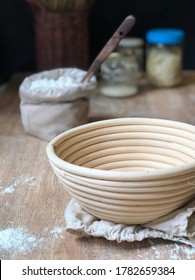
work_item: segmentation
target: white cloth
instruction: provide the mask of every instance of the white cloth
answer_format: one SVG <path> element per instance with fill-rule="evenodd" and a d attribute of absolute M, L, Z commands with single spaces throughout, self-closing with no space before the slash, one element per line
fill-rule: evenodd
<path fill-rule="evenodd" d="M 140 241 L 146 238 L 161 238 L 175 241 L 184 243 L 191 246 L 195 247 L 195 199 L 193 200 L 183 207 L 175 211 L 170 214 L 156 220 L 152 222 L 142 225 L 135 225 L 117 224 L 107 221 L 99 219 L 90 214 L 83 210 L 75 199 L 72 199 L 69 203 L 65 211 L 66 229 L 69 232 L 74 234 L 85 235 L 96 237 L 102 237 L 108 240 L 115 240 L 119 242 L 126 241 L 131 242 L 136 241 Z"/>

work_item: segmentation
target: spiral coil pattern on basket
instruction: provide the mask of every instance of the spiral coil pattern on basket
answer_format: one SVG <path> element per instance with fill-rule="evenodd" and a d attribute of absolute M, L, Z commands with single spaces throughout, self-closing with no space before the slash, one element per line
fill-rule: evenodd
<path fill-rule="evenodd" d="M 81 207 L 98 218 L 107 220 L 118 223 L 133 224 L 142 224 L 154 220 L 171 212 L 188 202 L 195 194 L 195 127 L 191 125 L 179 122 L 159 119 L 137 118 L 122 118 L 96 122 L 77 127 L 61 134 L 52 140 L 47 147 L 47 154 L 51 165 L 55 173 L 66 189 L 79 203 Z"/>

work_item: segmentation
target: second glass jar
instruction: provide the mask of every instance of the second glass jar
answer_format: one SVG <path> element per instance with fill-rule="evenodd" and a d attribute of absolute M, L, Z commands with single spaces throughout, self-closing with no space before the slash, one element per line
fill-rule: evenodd
<path fill-rule="evenodd" d="M 137 76 L 138 66 L 133 52 L 131 50 L 127 53 L 112 52 L 106 60 L 101 66 L 101 85 L 100 90 L 102 94 L 107 96 L 114 97 L 124 97 L 131 96 L 136 94 L 138 90 L 137 85 Z"/>
<path fill-rule="evenodd" d="M 147 46 L 146 67 L 146 71 L 148 80 L 150 84 L 155 86 L 162 87 L 170 87 L 175 86 L 180 84 L 182 79 L 182 64 L 183 46 L 182 46 L 184 38 L 184 31 L 176 29 L 154 29 L 148 31 L 146 35 Z"/>

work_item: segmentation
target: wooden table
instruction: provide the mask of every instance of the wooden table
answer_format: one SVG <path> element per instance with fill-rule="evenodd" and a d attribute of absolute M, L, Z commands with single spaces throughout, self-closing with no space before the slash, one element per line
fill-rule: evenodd
<path fill-rule="evenodd" d="M 81 259 L 85 260 L 92 259 L 144 259 L 195 259 L 195 249 L 185 245 L 159 239 L 150 239 L 139 242 L 130 243 L 126 242 L 119 243 L 101 238 L 80 238 L 64 231 L 65 226 L 64 211 L 71 198 L 59 183 L 48 162 L 45 150 L 47 143 L 25 133 L 22 126 L 20 116 L 18 88 L 24 77 L 22 72 L 13 76 L 6 90 L 0 93 L 0 153 L 1 157 L 0 178 L 1 217 L 0 222 L 0 259 Z M 97 92 L 91 99 L 89 121 L 118 117 L 152 117 L 184 121 L 195 125 L 195 72 L 185 72 L 183 84 L 179 87 L 171 89 L 151 89 L 144 80 L 140 82 L 139 93 L 133 97 L 121 99 L 106 98 Z"/>

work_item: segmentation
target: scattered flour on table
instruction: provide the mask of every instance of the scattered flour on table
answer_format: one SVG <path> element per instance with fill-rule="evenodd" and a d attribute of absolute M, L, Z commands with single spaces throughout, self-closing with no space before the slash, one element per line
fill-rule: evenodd
<path fill-rule="evenodd" d="M 176 244 L 174 244 L 171 248 L 171 253 L 170 251 L 171 257 L 169 257 L 173 260 L 178 260 L 182 259 L 180 255 L 182 251 L 186 257 L 186 259 L 192 260 L 190 259 L 195 259 L 195 249 L 194 247 L 186 246 L 186 247 Z"/>
<path fill-rule="evenodd" d="M 1 181 L 0 182 L 1 185 L 0 186 L 2 188 L 6 188 L 0 192 L 0 194 L 10 194 L 16 191 L 16 189 L 20 186 L 24 186 L 29 185 L 27 186 L 31 185 L 32 186 L 36 184 L 36 180 L 33 176 L 29 176 L 30 175 L 26 176 L 22 176 L 19 178 L 18 178 L 8 186 L 3 186 L 6 184 Z"/>
<path fill-rule="evenodd" d="M 59 238 L 63 238 L 65 237 L 61 234 L 65 231 L 65 227 L 55 227 L 54 229 L 50 231 L 50 234 L 54 236 L 56 238 L 61 237 Z"/>
<path fill-rule="evenodd" d="M 24 254 L 24 255 L 32 252 L 36 249 L 41 247 L 42 246 L 46 247 L 45 246 L 51 241 L 53 237 L 56 238 L 63 238 L 65 237 L 61 234 L 65 231 L 65 227 L 56 227 L 48 232 L 46 229 L 45 234 L 44 232 L 45 237 L 38 238 L 34 235 L 32 234 L 26 229 L 22 227 L 9 227 L 11 228 L 1 229 L 0 232 L 0 250 L 3 250 L 12 254 L 12 255 L 16 255 L 17 253 Z M 50 234 L 48 237 L 48 233 Z"/>
<path fill-rule="evenodd" d="M 173 243 L 175 244 L 171 244 L 165 245 L 170 260 L 181 260 L 185 258 L 189 260 L 194 260 L 195 258 L 195 247 L 187 246 L 181 243 Z M 158 248 L 158 244 L 157 246 L 152 239 L 151 237 L 148 241 L 153 252 L 153 259 L 159 260 L 160 259 L 164 259 L 164 253 Z M 142 260 L 144 257 L 145 256 L 142 256 Z M 182 255 L 183 252 L 183 257 Z M 147 257 L 146 255 L 145 257 Z"/>
<path fill-rule="evenodd" d="M 184 251 L 187 257 L 187 259 L 195 259 L 195 248 L 191 247 L 187 247 L 182 251 Z"/>
<path fill-rule="evenodd" d="M 154 258 L 155 259 L 158 260 L 156 259 L 161 259 L 161 255 L 159 251 L 156 247 L 154 242 L 150 239 L 148 239 L 149 244 L 151 245 L 151 249 L 153 250 L 154 256 L 153 254 Z"/>
<path fill-rule="evenodd" d="M 18 228 L 9 228 L 1 230 L 0 231 L 0 249 L 14 253 L 21 253 L 26 254 L 35 249 L 44 241 L 44 238 L 37 239 L 34 235 L 30 234 L 27 230 L 21 227 L 16 227 Z"/>

